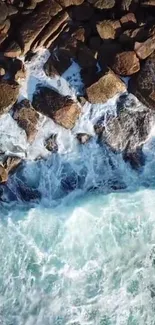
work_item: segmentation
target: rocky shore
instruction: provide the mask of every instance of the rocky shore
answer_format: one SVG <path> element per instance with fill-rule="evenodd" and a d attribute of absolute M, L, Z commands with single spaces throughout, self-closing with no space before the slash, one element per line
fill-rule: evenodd
<path fill-rule="evenodd" d="M 101 142 L 109 146 L 114 152 L 123 154 L 124 159 L 129 161 L 134 168 L 141 166 L 140 152 L 143 144 L 147 139 L 155 120 L 155 0 L 149 0 L 29 0 L 25 1 L 13 0 L 0 1 L 0 124 L 3 123 L 3 117 L 9 113 L 17 128 L 19 127 L 28 144 L 33 144 L 38 133 L 40 117 L 46 117 L 52 120 L 56 124 L 72 132 L 78 120 L 82 114 L 82 108 L 89 103 L 94 110 L 96 106 L 104 104 L 117 95 L 117 115 L 113 114 L 101 117 L 94 125 L 94 135 Z M 27 62 L 33 61 L 41 48 L 49 49 L 49 55 L 42 69 L 47 77 L 53 79 L 61 77 L 74 62 L 78 66 L 82 85 L 81 91 L 74 96 L 64 95 L 55 88 L 38 83 L 31 98 L 21 98 L 20 93 L 21 86 L 27 75 Z M 18 155 L 10 154 L 4 150 L 3 139 L 0 139 L 0 180 L 1 186 L 7 182 L 9 173 L 13 173 L 22 160 Z M 49 137 L 45 140 L 44 145 L 49 154 L 54 153 L 58 150 L 57 135 L 51 131 Z M 77 133 L 76 137 L 80 146 L 90 140 L 92 135 L 85 133 Z M 137 108 L 135 95 L 142 104 Z M 134 95 L 129 102 L 129 92 Z M 128 86 L 125 78 L 129 77 Z"/>

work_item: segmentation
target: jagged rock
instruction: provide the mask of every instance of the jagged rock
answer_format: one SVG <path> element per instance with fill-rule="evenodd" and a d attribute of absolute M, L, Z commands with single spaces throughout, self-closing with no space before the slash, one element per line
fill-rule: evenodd
<path fill-rule="evenodd" d="M 153 53 L 145 62 L 142 66 L 140 72 L 133 78 L 129 81 L 129 91 L 133 93 L 138 99 L 148 107 L 152 109 L 155 109 L 155 83 L 154 79 L 155 63 L 155 53 Z"/>
<path fill-rule="evenodd" d="M 102 39 L 106 40 L 110 39 L 114 39 L 115 37 L 115 29 L 112 24 L 110 20 L 104 20 L 104 21 L 97 23 L 96 27 L 99 35 Z"/>
<path fill-rule="evenodd" d="M 86 89 L 86 91 L 87 97 L 89 102 L 93 104 L 101 103 L 105 103 L 106 101 L 114 96 L 119 93 L 126 91 L 126 87 L 124 83 L 109 69 L 108 69 L 104 75 L 99 78 L 99 80 Z"/>
<path fill-rule="evenodd" d="M 113 71 L 117 74 L 124 76 L 128 76 L 133 74 L 139 71 L 140 69 L 140 63 L 138 58 L 137 57 L 135 52 L 133 51 L 123 51 L 125 52 L 118 53 L 115 58 L 113 65 L 111 67 Z"/>
<path fill-rule="evenodd" d="M 17 84 L 13 84 L 6 82 L 8 81 L 1 80 L 0 83 L 0 116 L 4 113 L 8 112 L 8 109 L 9 111 L 11 105 L 13 105 L 16 101 L 18 96 L 19 90 L 19 85 Z"/>
<path fill-rule="evenodd" d="M 147 139 L 151 128 L 155 121 L 155 114 L 150 110 L 144 107 L 139 108 L 130 106 L 126 109 L 125 107 L 117 110 L 117 117 L 113 114 L 109 114 L 106 120 L 106 128 L 103 124 L 102 131 L 102 135 L 101 137 L 103 142 L 109 145 L 111 149 L 117 152 L 128 152 L 128 156 L 130 152 L 136 152 L 136 149 L 140 147 Z"/>
<path fill-rule="evenodd" d="M 80 144 L 84 144 L 88 142 L 90 140 L 91 136 L 89 134 L 83 133 L 78 133 L 77 136 L 77 140 L 78 140 Z"/>
<path fill-rule="evenodd" d="M 27 53 L 30 50 L 31 46 L 40 33 L 43 29 L 50 21 L 50 20 L 62 10 L 62 7 L 54 0 L 44 0 L 23 23 L 20 28 L 19 32 L 20 36 L 20 40 L 22 47 L 23 54 Z M 6 52 L 6 53 L 10 52 L 10 46 L 13 47 L 14 53 L 14 45 L 11 43 Z"/>
<path fill-rule="evenodd" d="M 6 20 L 5 20 L 3 29 L 1 29 L 0 34 L 3 35 L 7 35 L 8 32 L 10 28 L 11 24 L 9 19 L 8 19 Z"/>
<path fill-rule="evenodd" d="M 144 42 L 141 43 L 137 42 L 136 41 L 134 49 L 137 55 L 140 59 L 146 59 L 155 49 L 155 35 L 151 37 Z"/>
<path fill-rule="evenodd" d="M 45 146 L 48 151 L 53 152 L 57 152 L 58 150 L 58 146 L 56 140 L 57 136 L 56 134 L 52 134 L 45 142 Z"/>
<path fill-rule="evenodd" d="M 99 9 L 110 9 L 114 7 L 115 5 L 115 0 L 88 0 L 89 3 L 93 4 L 93 6 Z"/>
<path fill-rule="evenodd" d="M 5 169 L 3 165 L 0 165 L 0 183 L 5 183 L 8 179 L 8 173 L 6 169 Z"/>
<path fill-rule="evenodd" d="M 78 117 L 80 113 L 80 109 L 77 103 L 73 101 L 70 97 L 66 96 L 63 96 L 54 90 L 47 87 L 39 87 L 37 92 L 34 94 L 33 99 L 33 107 L 38 111 L 47 116 L 51 118 L 58 124 L 59 124 L 67 129 L 71 129 L 73 128 Z"/>
<path fill-rule="evenodd" d="M 58 0 L 58 3 L 63 7 L 68 7 L 74 5 L 80 5 L 85 1 L 83 0 Z"/>
<path fill-rule="evenodd" d="M 64 21 L 55 33 L 51 35 L 47 41 L 45 42 L 44 46 L 49 49 L 52 47 L 53 49 L 53 45 L 56 40 L 57 42 L 58 37 L 64 32 L 64 33 L 69 31 L 69 29 L 67 21 Z"/>
<path fill-rule="evenodd" d="M 94 11 L 92 7 L 87 3 L 83 3 L 82 5 L 76 6 L 72 8 L 72 19 L 75 20 L 73 19 L 80 21 L 85 21 L 90 20 L 92 16 Z"/>
<path fill-rule="evenodd" d="M 36 135 L 38 130 L 37 131 L 37 126 L 39 118 L 39 115 L 28 100 L 24 99 L 26 100 L 23 100 L 19 103 L 15 104 L 14 108 L 14 112 L 13 117 L 17 122 L 19 126 L 25 130 L 27 137 L 27 138 L 30 143 L 34 141 Z"/>
<path fill-rule="evenodd" d="M 17 167 L 18 167 L 22 160 L 20 159 L 22 158 L 16 157 L 7 157 L 5 161 L 4 166 L 7 172 L 10 173 L 10 172 L 13 173 Z"/>
<path fill-rule="evenodd" d="M 62 25 L 69 17 L 68 13 L 66 12 L 60 12 L 58 15 L 51 20 L 47 27 L 45 27 L 41 34 L 39 38 L 39 40 L 35 41 L 37 42 L 33 44 L 33 48 L 35 48 L 35 49 L 44 45 L 45 45 L 49 38 L 53 36 L 51 35 L 55 36 L 55 33 L 60 30 L 59 29 Z M 57 34 L 57 38 L 61 32 L 61 29 L 59 34 L 59 31 Z M 54 38 L 55 40 L 55 37 Z"/>
<path fill-rule="evenodd" d="M 47 75 L 48 76 L 53 77 L 56 75 L 60 75 L 62 74 L 70 67 L 71 63 L 71 58 L 68 52 L 64 49 L 61 49 L 56 53 L 51 54 L 51 55 L 47 61 L 44 66 L 44 69 Z"/>
<path fill-rule="evenodd" d="M 6 4 L 4 2 L 0 1 L 0 24 L 4 22 L 7 18 L 8 14 L 8 8 Z"/>
<path fill-rule="evenodd" d="M 120 21 L 121 25 L 124 30 L 127 29 L 129 29 L 137 27 L 137 21 L 134 13 L 129 13 L 127 14 L 122 17 L 121 17 Z"/>
<path fill-rule="evenodd" d="M 148 38 L 149 34 L 149 30 L 143 27 L 139 27 L 135 29 L 130 29 L 125 31 L 121 34 L 119 38 L 119 42 L 120 42 L 127 47 L 134 48 L 135 41 L 136 42 L 143 42 Z"/>

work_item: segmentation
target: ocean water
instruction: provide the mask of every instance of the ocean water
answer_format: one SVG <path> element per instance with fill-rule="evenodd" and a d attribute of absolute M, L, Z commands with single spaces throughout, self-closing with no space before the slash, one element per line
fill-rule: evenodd
<path fill-rule="evenodd" d="M 28 159 L 22 166 L 17 173 L 11 176 L 4 192 L 4 202 L 0 204 L 0 325 L 155 325 L 155 184 L 155 129 L 150 130 L 150 135 L 143 149 L 146 158 L 144 166 L 138 171 L 132 169 L 129 163 L 123 161 L 121 154 L 114 154 L 104 145 L 99 144 L 94 134 L 93 125 L 98 118 L 107 112 L 116 113 L 116 97 L 104 105 L 99 105 L 92 107 L 85 105 L 80 119 L 72 132 L 63 129 L 47 119 L 40 116 L 40 127 L 37 138 L 31 146 L 27 144 L 24 132 L 18 128 L 14 128 L 12 119 L 10 115 L 5 115 L 0 122 L 0 132 L 3 146 L 5 139 L 5 150 L 10 153 L 15 153 Z M 27 79 L 21 83 L 21 90 L 20 99 L 23 96 L 31 99 L 38 81 L 55 87 L 65 94 L 69 94 L 74 98 L 77 93 L 82 91 L 82 84 L 78 76 L 78 68 L 75 63 L 65 74 L 63 78 L 51 80 L 44 75 L 41 66 L 48 57 L 48 53 L 43 51 L 33 63 L 27 65 Z M 58 143 L 59 149 L 58 154 L 48 155 L 43 145 L 43 141 L 50 133 L 51 129 L 58 134 Z M 41 200 L 31 203 L 21 197 L 18 190 L 19 185 L 25 184 L 29 188 L 33 187 L 41 193 Z M 92 135 L 92 140 L 83 146 L 78 144 L 75 134 L 84 131 Z M 68 74 L 72 73 L 75 68 L 76 82 L 69 86 L 66 80 Z M 46 160 L 32 161 L 38 155 L 46 156 Z M 3 126 L 8 124 L 13 126 L 7 129 Z"/>

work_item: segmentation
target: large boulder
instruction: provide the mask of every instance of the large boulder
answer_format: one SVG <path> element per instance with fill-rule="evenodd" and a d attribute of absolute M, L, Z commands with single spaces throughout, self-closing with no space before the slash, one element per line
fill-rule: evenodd
<path fill-rule="evenodd" d="M 13 84 L 6 81 L 2 81 L 1 79 L 0 84 L 0 116 L 4 113 L 8 112 L 11 107 L 16 101 L 18 96 L 19 90 L 19 85 L 14 83 Z"/>
<path fill-rule="evenodd" d="M 134 49 L 137 55 L 140 59 L 145 59 L 154 52 L 155 48 L 155 35 L 153 35 L 144 42 L 141 43 L 137 42 L 136 41 Z"/>
<path fill-rule="evenodd" d="M 19 126 L 25 130 L 27 137 L 27 138 L 29 142 L 33 142 L 37 133 L 37 126 L 39 118 L 39 115 L 28 100 L 24 99 L 26 100 L 23 100 L 19 103 L 15 104 L 14 108 L 14 112 L 13 117 L 17 122 Z"/>
<path fill-rule="evenodd" d="M 105 20 L 103 21 L 102 21 L 98 23 L 97 23 L 96 27 L 99 35 L 102 39 L 106 40 L 110 39 L 114 39 L 115 37 L 115 29 L 112 23 L 113 22 L 109 20 Z"/>
<path fill-rule="evenodd" d="M 100 9 L 110 9 L 114 7 L 115 5 L 115 0 L 88 0 L 89 3 L 93 4 L 94 7 Z"/>
<path fill-rule="evenodd" d="M 155 77 L 154 73 L 155 69 L 155 53 L 153 53 L 145 62 L 142 66 L 140 72 L 135 77 L 130 80 L 129 85 L 129 91 L 133 93 L 139 100 L 147 106 L 153 109 L 155 109 Z"/>
<path fill-rule="evenodd" d="M 101 103 L 105 103 L 106 101 L 114 96 L 119 93 L 126 91 L 126 85 L 121 81 L 119 77 L 116 76 L 112 70 L 108 69 L 104 75 L 102 76 L 94 83 L 89 87 L 86 90 L 87 97 L 89 102 L 93 104 Z"/>
<path fill-rule="evenodd" d="M 106 126 L 104 120 L 102 120 L 102 127 L 100 124 L 100 133 L 102 141 L 108 145 L 116 152 L 127 152 L 129 155 L 129 152 L 135 152 L 147 139 L 151 128 L 155 121 L 155 114 L 149 108 L 137 106 L 137 100 L 132 98 L 132 94 L 128 95 L 124 95 L 118 100 L 117 109 L 117 115 L 112 113 L 107 115 L 106 120 Z M 95 127 L 96 130 L 99 130 L 98 124 Z"/>
<path fill-rule="evenodd" d="M 133 51 L 123 51 L 125 52 L 118 53 L 115 58 L 113 65 L 111 67 L 113 71 L 117 74 L 125 76 L 128 76 L 133 74 L 139 71 L 140 69 L 140 63 L 138 58 L 137 57 L 135 52 Z"/>
<path fill-rule="evenodd" d="M 69 96 L 64 96 L 60 94 L 56 91 L 50 88 L 46 87 L 39 87 L 36 93 L 34 94 L 33 99 L 33 107 L 38 111 L 47 116 L 51 118 L 58 124 L 66 128 L 67 129 L 71 129 L 73 128 L 80 113 L 80 109 L 77 103 L 72 100 Z"/>

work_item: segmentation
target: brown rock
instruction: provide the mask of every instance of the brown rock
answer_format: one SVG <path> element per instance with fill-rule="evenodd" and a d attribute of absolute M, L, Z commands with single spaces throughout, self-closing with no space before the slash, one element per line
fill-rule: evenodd
<path fill-rule="evenodd" d="M 72 8 L 72 18 L 79 21 L 85 21 L 90 20 L 92 16 L 94 11 L 92 7 L 87 3 L 83 3 L 82 5 L 76 6 Z"/>
<path fill-rule="evenodd" d="M 134 28 L 137 26 L 137 21 L 134 13 L 129 13 L 125 15 L 120 19 L 120 22 L 122 26 L 123 29 L 127 29 Z"/>
<path fill-rule="evenodd" d="M 5 183 L 8 179 L 8 173 L 6 169 L 5 169 L 3 165 L 0 165 L 0 183 Z"/>
<path fill-rule="evenodd" d="M 58 0 L 58 3 L 63 7 L 68 7 L 74 5 L 80 5 L 85 1 L 83 0 Z"/>
<path fill-rule="evenodd" d="M 53 152 L 57 152 L 58 150 L 58 146 L 56 141 L 57 137 L 57 134 L 52 134 L 45 142 L 45 146 L 48 151 Z"/>
<path fill-rule="evenodd" d="M 0 66 L 0 76 L 4 76 L 5 74 L 5 69 L 4 68 Z"/>
<path fill-rule="evenodd" d="M 136 42 L 135 45 L 134 49 L 137 55 L 140 59 L 146 59 L 155 49 L 155 35 L 151 37 L 144 42 L 142 43 Z"/>
<path fill-rule="evenodd" d="M 18 84 L 11 84 L 6 81 L 2 81 L 1 79 L 0 84 L 0 115 L 9 111 L 11 105 L 13 105 L 17 99 L 19 91 L 19 87 Z"/>
<path fill-rule="evenodd" d="M 7 158 L 4 164 L 5 170 L 9 173 L 11 172 L 12 173 L 14 172 L 17 167 L 18 167 L 22 160 L 20 159 L 22 158 L 16 157 L 7 157 Z"/>
<path fill-rule="evenodd" d="M 58 12 L 62 10 L 62 7 L 54 0 L 44 0 L 23 23 L 20 28 L 20 37 L 23 49 L 23 54 L 27 53 L 30 49 L 33 43 L 45 26 L 50 22 L 51 18 L 58 14 Z"/>
<path fill-rule="evenodd" d="M 126 91 L 126 87 L 124 83 L 109 69 L 108 70 L 97 82 L 96 82 L 86 89 L 86 91 L 87 97 L 89 102 L 93 104 L 101 103 L 105 103 L 106 101 L 114 96 L 119 93 Z"/>
<path fill-rule="evenodd" d="M 54 90 L 47 87 L 40 87 L 33 97 L 33 107 L 38 111 L 47 116 L 51 118 L 58 124 L 62 126 L 67 129 L 71 129 L 73 128 L 78 117 L 80 113 L 80 109 L 77 103 L 73 101 L 70 97 L 66 96 L 63 96 Z"/>
<path fill-rule="evenodd" d="M 143 42 L 147 39 L 149 34 L 149 30 L 145 28 L 141 27 L 139 27 L 135 29 L 130 29 L 125 31 L 120 35 L 119 40 L 122 44 L 128 47 L 132 47 L 132 49 L 136 41 L 137 42 Z"/>
<path fill-rule="evenodd" d="M 0 32 L 1 35 L 6 34 L 7 34 L 10 28 L 10 26 L 11 24 L 9 19 L 7 19 L 4 24 L 4 26 L 2 30 Z"/>
<path fill-rule="evenodd" d="M 137 57 L 135 52 L 133 51 L 126 51 L 124 52 L 118 53 L 115 58 L 113 65 L 111 67 L 113 71 L 117 74 L 124 76 L 128 76 L 133 74 L 139 71 L 140 69 L 140 63 L 138 58 Z"/>
<path fill-rule="evenodd" d="M 54 34 L 53 33 L 45 43 L 44 46 L 49 49 L 49 48 L 53 47 L 54 42 L 57 41 L 58 37 L 64 32 L 66 31 L 67 33 L 69 29 L 68 24 L 67 22 L 63 22 Z"/>
<path fill-rule="evenodd" d="M 114 39 L 115 37 L 115 29 L 112 24 L 110 20 L 104 20 L 104 21 L 97 23 L 96 27 L 99 35 L 100 35 L 101 38 L 105 40 L 110 39 Z"/>
<path fill-rule="evenodd" d="M 110 9 L 114 7 L 115 5 L 115 0 L 88 0 L 89 4 L 90 3 L 95 7 L 99 9 Z"/>
<path fill-rule="evenodd" d="M 25 99 L 26 100 L 23 100 L 19 103 L 14 105 L 14 112 L 13 117 L 17 122 L 19 126 L 25 130 L 28 140 L 30 143 L 33 142 L 37 133 L 37 126 L 39 118 L 39 114 L 33 108 L 29 101 Z"/>
<path fill-rule="evenodd" d="M 141 69 L 137 75 L 129 81 L 129 91 L 133 93 L 138 99 L 148 107 L 152 109 L 155 109 L 155 83 L 154 79 L 155 63 L 155 53 L 152 53 L 150 57 L 145 61 L 141 68 Z"/>
<path fill-rule="evenodd" d="M 8 8 L 4 2 L 0 1 L 0 24 L 4 22 L 7 18 L 8 14 Z"/>
<path fill-rule="evenodd" d="M 80 27 L 76 29 L 71 35 L 72 37 L 79 41 L 84 42 L 85 42 L 86 38 L 86 31 L 84 27 Z"/>
<path fill-rule="evenodd" d="M 58 32 L 57 31 L 60 27 L 68 18 L 69 17 L 67 12 L 60 12 L 58 15 L 51 20 L 47 27 L 45 27 L 41 34 L 39 38 L 39 40 L 35 41 L 37 42 L 33 44 L 33 48 L 35 48 L 43 46 L 50 37 L 55 36 L 54 33 Z"/>
<path fill-rule="evenodd" d="M 78 133 L 77 136 L 77 140 L 78 140 L 80 144 L 84 144 L 88 142 L 90 140 L 91 136 L 85 133 Z"/>

